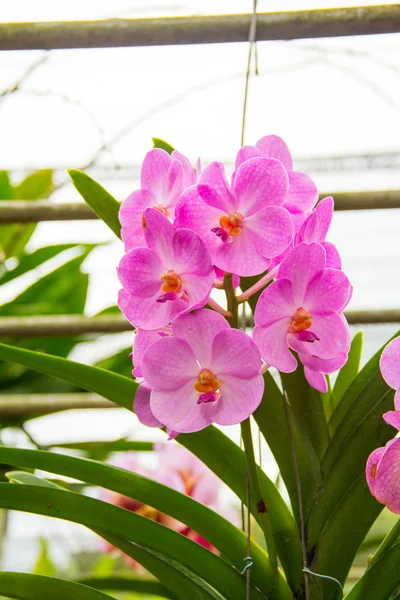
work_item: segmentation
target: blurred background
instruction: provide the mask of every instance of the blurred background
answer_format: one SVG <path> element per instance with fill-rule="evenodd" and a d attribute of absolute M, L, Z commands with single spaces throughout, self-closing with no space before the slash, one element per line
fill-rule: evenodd
<path fill-rule="evenodd" d="M 67 168 L 84 169 L 121 201 L 138 186 L 141 162 L 156 136 L 169 142 L 193 161 L 223 160 L 230 173 L 240 142 L 248 48 L 246 43 L 78 50 L 0 52 L 0 200 L 48 198 L 50 202 L 81 202 L 80 196 L 70 183 Z M 400 189 L 400 34 L 257 43 L 258 74 L 251 72 L 245 142 L 253 145 L 260 137 L 273 133 L 283 137 L 292 152 L 296 170 L 308 172 L 323 193 Z M 0 316 L 114 313 L 119 285 L 115 270 L 124 248 L 103 223 L 96 221 L 42 222 L 36 225 L 1 225 Z M 345 270 L 355 288 L 349 309 L 399 309 L 400 287 L 400 209 L 345 211 L 335 213 L 328 239 L 338 246 Z M 97 556 L 98 546 L 94 536 L 81 527 L 24 514 L 7 516 L 7 533 L 2 549 L 2 568 L 16 570 L 49 569 L 78 571 L 97 563 L 99 569 L 112 569 Z M 165 440 L 161 432 L 141 426 L 133 414 L 110 408 L 64 412 L 34 419 L 22 414 L 10 416 L 2 412 L 1 442 L 10 445 L 52 447 L 87 440 Z M 252 12 L 252 1 L 197 0 L 185 2 L 130 0 L 52 2 L 48 0 L 15 0 L 1 6 L 1 22 L 50 21 Z M 0 338 L 6 342 L 113 369 L 130 376 L 132 332 L 108 335 L 88 334 L 64 337 Z M 0 395 L 17 394 L 78 393 L 72 386 L 34 374 L 14 365 L 0 363 Z M 399 329 L 397 323 L 351 327 L 365 330 L 364 363 Z M 258 0 L 258 12 L 336 7 L 343 2 Z M 267 448 L 261 448 L 271 478 L 278 475 Z M 387 528 L 385 513 L 372 536 Z M 222 494 L 226 504 L 234 502 L 227 489 Z M 142 462 L 151 463 L 152 457 L 143 453 Z M 233 427 L 229 433 L 237 440 L 238 433 Z"/>

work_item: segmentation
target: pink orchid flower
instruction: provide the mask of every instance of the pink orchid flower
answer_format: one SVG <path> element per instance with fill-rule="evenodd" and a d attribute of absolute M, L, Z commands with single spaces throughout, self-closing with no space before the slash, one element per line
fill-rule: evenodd
<path fill-rule="evenodd" d="M 118 277 L 124 289 L 119 292 L 118 305 L 129 322 L 142 329 L 158 329 L 168 324 L 178 315 L 205 305 L 213 286 L 214 272 L 209 254 L 205 244 L 197 234 L 190 230 L 176 229 L 162 213 L 152 208 L 147 208 L 143 214 L 143 229 L 148 248 L 136 248 L 127 252 L 121 260 L 118 269 Z"/>
<path fill-rule="evenodd" d="M 196 180 L 196 174 L 189 160 L 181 153 L 173 151 L 171 155 L 159 148 L 155 148 L 146 154 L 141 171 L 141 189 L 130 194 L 120 207 L 119 218 L 122 226 L 121 233 L 122 239 L 125 244 L 126 251 L 139 246 L 146 246 L 142 232 L 141 219 L 143 211 L 148 207 L 154 207 L 173 221 L 176 202 L 183 191 L 194 184 Z"/>
<path fill-rule="evenodd" d="M 151 391 L 151 387 L 145 382 L 141 382 L 137 390 L 134 399 L 134 411 L 140 422 L 145 426 L 158 428 L 163 427 L 166 425 L 159 421 L 154 415 L 151 409 L 150 403 Z M 179 434 L 179 432 L 173 430 L 166 426 L 166 431 L 168 435 L 168 440 L 175 439 Z"/>
<path fill-rule="evenodd" d="M 207 166 L 201 174 L 198 185 L 190 188 L 182 194 L 177 205 L 175 223 L 176 227 L 187 227 L 198 233 L 208 246 L 214 265 L 224 271 L 242 276 L 258 275 L 268 268 L 272 257 L 279 255 L 291 242 L 293 234 L 293 223 L 287 210 L 281 206 L 285 200 L 288 188 L 288 175 L 280 162 L 273 159 L 255 158 L 247 161 L 239 167 L 231 189 L 226 180 L 222 163 L 214 162 Z"/>
<path fill-rule="evenodd" d="M 326 254 L 326 267 L 341 269 L 341 261 L 340 256 L 335 246 L 331 243 L 325 241 L 326 236 L 332 219 L 334 204 L 332 197 L 326 197 L 318 203 L 311 213 L 307 216 L 297 231 L 290 246 L 280 255 L 271 261 L 270 270 L 278 266 L 292 249 L 292 248 L 301 243 L 307 243 L 318 242 L 325 248 Z"/>
<path fill-rule="evenodd" d="M 146 383 L 152 388 L 150 402 L 151 411 L 156 418 L 174 431 L 187 433 L 201 430 L 213 422 L 223 425 L 233 425 L 246 419 L 260 404 L 264 388 L 263 378 L 260 373 L 261 359 L 257 346 L 244 332 L 230 328 L 227 322 L 221 315 L 207 309 L 202 309 L 193 314 L 187 314 L 174 320 L 172 324 L 173 337 L 165 337 L 153 344 L 146 352 L 142 360 L 142 370 Z"/>
<path fill-rule="evenodd" d="M 133 362 L 134 369 L 132 371 L 133 376 L 140 379 L 142 376 L 140 366 L 142 358 L 147 348 L 161 337 L 172 334 L 170 326 L 166 326 L 161 330 L 155 330 L 155 331 L 139 329 L 136 330 L 132 353 L 131 355 Z"/>
<path fill-rule="evenodd" d="M 348 355 L 345 353 L 340 353 L 338 356 L 332 359 L 321 359 L 315 356 L 308 354 L 299 354 L 299 358 L 304 365 L 304 374 L 306 379 L 310 385 L 322 393 L 327 393 L 328 389 L 327 381 L 325 375 L 325 374 L 334 372 L 341 368 L 347 361 Z"/>
<path fill-rule="evenodd" d="M 290 348 L 302 355 L 314 356 L 325 360 L 335 358 L 342 354 L 347 354 L 350 346 L 350 334 L 348 325 L 342 313 L 351 296 L 351 284 L 343 272 L 337 269 L 326 268 L 326 251 L 319 243 L 308 244 L 302 243 L 295 247 L 286 257 L 279 268 L 278 277 L 261 295 L 255 310 L 255 320 L 254 339 L 260 349 L 263 360 L 283 372 L 293 372 L 297 366 L 297 360 L 290 351 Z"/>
<path fill-rule="evenodd" d="M 396 438 L 387 443 L 385 447 L 378 448 L 371 454 L 367 461 L 366 472 L 367 483 L 372 494 L 380 503 L 386 505 L 389 510 L 396 514 L 400 514 L 400 438 Z"/>
<path fill-rule="evenodd" d="M 341 269 L 341 260 L 338 252 L 335 246 L 331 243 L 325 241 L 332 218 L 334 207 L 334 202 L 332 197 L 326 197 L 320 201 L 312 212 L 303 223 L 296 235 L 294 244 L 318 242 L 325 248 L 326 256 L 326 268 L 332 268 Z"/>
<path fill-rule="evenodd" d="M 390 387 L 396 390 L 395 396 L 394 398 L 395 410 L 386 412 L 383 416 L 386 422 L 400 431 L 400 337 L 397 337 L 388 344 L 382 353 L 380 360 L 380 369 L 384 380 Z"/>
<path fill-rule="evenodd" d="M 288 192 L 283 205 L 290 213 L 293 219 L 296 231 L 317 202 L 318 198 L 318 191 L 316 186 L 309 176 L 304 173 L 293 171 L 293 163 L 291 154 L 285 142 L 279 137 L 275 135 L 270 135 L 262 138 L 257 142 L 255 146 L 245 146 L 240 149 L 236 158 L 235 167 L 237 171 L 242 163 L 255 157 L 260 157 L 273 158 L 279 160 L 287 171 L 289 182 Z"/>

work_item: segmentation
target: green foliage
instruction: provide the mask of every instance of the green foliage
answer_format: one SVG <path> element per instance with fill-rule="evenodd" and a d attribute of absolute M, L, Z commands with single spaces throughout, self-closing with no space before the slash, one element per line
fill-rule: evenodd
<path fill-rule="evenodd" d="M 209 588 L 213 588 L 224 598 L 242 600 L 245 589 L 245 581 L 239 574 L 220 558 L 178 533 L 155 522 L 115 506 L 71 492 L 34 485 L 13 485 L 2 483 L 0 487 L 0 506 L 7 509 L 20 510 L 60 518 L 82 524 L 101 533 L 104 531 L 108 539 L 112 538 L 115 546 L 115 536 L 133 542 L 133 548 L 129 554 L 135 558 L 137 545 L 140 553 L 143 551 L 163 558 L 168 564 L 181 566 L 185 570 L 191 571 Z M 266 598 L 253 587 L 252 596 L 256 600 Z M 170 583 L 169 579 L 163 583 L 169 587 Z M 123 548 L 126 553 L 127 547 L 124 543 Z"/>
<path fill-rule="evenodd" d="M 22 467 L 29 468 L 33 467 L 44 471 L 75 478 L 86 482 L 104 487 L 149 505 L 181 521 L 210 541 L 234 565 L 240 569 L 243 564 L 243 553 L 246 547 L 246 538 L 244 534 L 215 512 L 192 499 L 154 481 L 122 469 L 88 460 L 46 452 L 0 447 L 0 461 Z M 265 554 L 256 543 L 252 543 L 251 552 L 254 564 L 252 568 L 253 579 L 255 583 L 269 590 L 272 579 L 272 573 Z M 35 482 L 36 477 L 29 473 L 14 472 L 10 477 L 15 481 L 28 484 Z M 282 595 L 270 597 L 286 598 L 289 590 L 280 577 L 277 585 Z M 49 485 L 48 480 L 39 480 L 42 485 Z"/>
<path fill-rule="evenodd" d="M 120 225 L 118 215 L 120 205 L 118 201 L 98 183 L 89 176 L 81 171 L 70 169 L 69 173 L 75 187 L 82 197 L 98 216 L 98 217 L 104 221 L 117 237 L 120 237 Z"/>
<path fill-rule="evenodd" d="M 253 415 L 278 464 L 281 475 L 287 488 L 294 514 L 299 522 L 299 510 L 296 478 L 287 419 L 285 411 L 283 395 L 270 373 L 266 372 L 264 376 L 265 384 L 265 389 L 263 401 Z M 308 515 L 314 500 L 317 496 L 323 484 L 320 464 L 309 437 L 298 420 L 291 406 L 288 404 L 288 409 L 294 447 L 300 476 L 304 515 Z"/>
<path fill-rule="evenodd" d="M 333 410 L 337 407 L 342 397 L 356 377 L 359 371 L 363 345 L 363 332 L 359 331 L 354 335 L 346 364 L 342 368 L 339 373 L 332 391 L 332 406 Z"/>
<path fill-rule="evenodd" d="M 49 555 L 48 546 L 46 541 L 43 537 L 39 539 L 40 547 L 40 551 L 34 567 L 32 572 L 36 575 L 42 575 L 50 577 L 54 577 L 56 574 L 56 569 L 55 565 L 51 559 Z"/>
<path fill-rule="evenodd" d="M 282 384 L 287 394 L 291 407 L 299 422 L 308 436 L 314 448 L 317 457 L 321 458 L 329 443 L 329 431 L 325 411 L 320 393 L 309 385 L 304 375 L 304 370 L 303 366 L 300 362 L 297 368 L 293 373 L 281 373 Z"/>
<path fill-rule="evenodd" d="M 152 138 L 154 148 L 159 148 L 164 150 L 170 154 L 176 149 L 173 147 L 167 142 L 159 138 L 155 137 Z"/>
<path fill-rule="evenodd" d="M 6 171 L 0 171 L 0 200 L 25 200 L 32 201 L 48 197 L 52 191 L 53 187 L 53 172 L 50 170 L 40 170 L 29 175 L 16 186 L 13 186 Z M 36 224 L 20 224 L 0 225 L 0 242 L 2 251 L 6 258 L 14 256 L 19 257 L 24 251 L 26 245 L 36 228 Z"/>
<path fill-rule="evenodd" d="M 10 598 L 21 600 L 71 600 L 72 597 L 75 600 L 109 600 L 115 597 L 109 595 L 84 585 L 70 581 L 52 577 L 46 577 L 41 575 L 7 572 L 0 572 L 0 594 L 4 595 Z"/>

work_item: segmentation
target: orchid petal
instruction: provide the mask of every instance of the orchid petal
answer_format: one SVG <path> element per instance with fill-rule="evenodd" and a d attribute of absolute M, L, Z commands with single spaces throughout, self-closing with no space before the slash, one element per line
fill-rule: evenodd
<path fill-rule="evenodd" d="M 243 217 L 247 217 L 268 206 L 275 205 L 282 205 L 287 194 L 289 182 L 287 173 L 281 163 L 275 159 L 265 158 L 252 158 L 241 164 L 236 173 L 233 185 L 233 191 L 238 200 L 237 210 Z"/>

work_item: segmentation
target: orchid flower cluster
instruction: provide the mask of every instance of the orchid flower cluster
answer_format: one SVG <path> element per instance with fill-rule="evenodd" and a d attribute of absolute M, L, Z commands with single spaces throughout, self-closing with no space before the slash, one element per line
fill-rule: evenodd
<path fill-rule="evenodd" d="M 237 520 L 235 510 L 221 506 L 220 498 L 221 482 L 216 475 L 195 456 L 183 447 L 176 444 L 165 445 L 157 444 L 154 453 L 157 459 L 157 465 L 152 468 L 145 468 L 137 459 L 136 452 L 126 452 L 121 459 L 114 460 L 114 465 L 152 479 L 181 493 L 220 513 L 224 513 L 233 523 Z M 154 508 L 138 501 L 108 490 L 104 490 L 101 495 L 101 499 L 168 527 L 178 532 L 213 552 L 217 553 L 216 549 L 202 536 L 184 524 Z M 101 544 L 106 552 L 113 554 L 120 553 L 117 549 L 109 543 L 102 540 Z M 140 569 L 139 564 L 127 555 L 123 553 L 123 558 L 128 566 Z"/>
<path fill-rule="evenodd" d="M 368 485 L 373 496 L 381 503 L 386 505 L 389 510 L 400 515 L 400 438 L 397 437 L 387 443 L 385 447 L 378 448 L 371 454 L 367 462 L 366 473 Z M 383 416 L 384 420 L 400 432 L 400 336 L 388 343 L 381 356 L 380 365 L 381 374 L 388 385 L 396 391 L 394 398 L 394 410 L 386 412 Z"/>
<path fill-rule="evenodd" d="M 119 294 L 119 308 L 137 331 L 133 351 L 134 375 L 143 379 L 135 399 L 135 411 L 142 423 L 151 426 L 166 426 L 171 436 L 201 430 L 213 422 L 222 425 L 238 424 L 250 416 L 261 402 L 264 390 L 263 372 L 272 366 L 285 373 L 293 372 L 301 361 L 308 382 L 319 391 L 327 392 L 326 374 L 344 366 L 350 346 L 350 331 L 342 312 L 350 300 L 352 287 L 342 270 L 339 252 L 326 238 L 333 211 L 333 200 L 330 196 L 317 204 L 318 192 L 314 183 L 306 174 L 294 171 L 290 152 L 283 140 L 273 135 L 262 138 L 255 146 L 244 146 L 238 152 L 233 173 L 229 184 L 222 162 L 213 162 L 202 169 L 199 161 L 194 169 L 186 157 L 174 150 L 171 155 L 157 147 L 145 156 L 141 172 L 141 188 L 130 195 L 121 205 L 120 216 L 125 252 L 117 270 L 122 289 Z M 252 337 L 236 328 L 234 310 L 263 289 L 254 312 L 255 326 Z M 230 300 L 227 311 L 216 303 L 212 290 L 223 287 Z M 240 286 L 242 294 L 234 295 Z"/>

